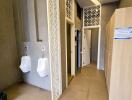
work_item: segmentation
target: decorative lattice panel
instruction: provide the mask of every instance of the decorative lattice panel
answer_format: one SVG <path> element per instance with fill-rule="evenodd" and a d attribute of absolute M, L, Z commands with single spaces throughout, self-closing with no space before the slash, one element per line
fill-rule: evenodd
<path fill-rule="evenodd" d="M 61 51 L 60 46 L 60 19 L 59 14 L 60 16 L 59 11 L 59 0 L 47 0 L 48 4 L 48 28 L 49 32 L 48 30 L 49 41 L 50 45 L 49 44 L 50 58 L 51 74 L 52 83 L 51 87 L 52 85 L 52 100 L 58 100 L 58 99 L 62 93 L 62 85 L 61 70 L 61 53 L 60 49 Z"/>
<path fill-rule="evenodd" d="M 95 26 L 100 24 L 100 6 L 94 6 L 90 7 L 84 8 L 84 26 Z"/>
<path fill-rule="evenodd" d="M 73 0 L 67 0 L 66 3 L 66 16 L 71 19 L 72 19 L 72 10 L 73 4 L 72 6 Z"/>

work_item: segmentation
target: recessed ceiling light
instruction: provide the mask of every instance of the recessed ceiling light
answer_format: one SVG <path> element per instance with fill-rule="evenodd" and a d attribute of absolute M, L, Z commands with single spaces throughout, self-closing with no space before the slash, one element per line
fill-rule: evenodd
<path fill-rule="evenodd" d="M 97 0 L 90 0 L 96 5 L 101 5 L 101 3 Z"/>

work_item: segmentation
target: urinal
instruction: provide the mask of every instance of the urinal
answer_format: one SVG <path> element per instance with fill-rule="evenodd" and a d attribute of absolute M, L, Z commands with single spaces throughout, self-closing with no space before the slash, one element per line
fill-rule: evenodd
<path fill-rule="evenodd" d="M 48 58 L 39 58 L 38 61 L 38 65 L 37 70 L 38 74 L 40 77 L 44 77 L 48 76 Z"/>
<path fill-rule="evenodd" d="M 23 56 L 21 59 L 21 61 L 20 68 L 23 73 L 26 73 L 31 71 L 31 60 L 30 56 Z"/>

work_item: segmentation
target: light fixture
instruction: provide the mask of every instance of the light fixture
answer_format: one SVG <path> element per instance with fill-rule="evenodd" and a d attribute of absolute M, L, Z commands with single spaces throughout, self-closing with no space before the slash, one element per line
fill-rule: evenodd
<path fill-rule="evenodd" d="M 90 0 L 96 5 L 100 5 L 101 3 L 97 0 Z"/>

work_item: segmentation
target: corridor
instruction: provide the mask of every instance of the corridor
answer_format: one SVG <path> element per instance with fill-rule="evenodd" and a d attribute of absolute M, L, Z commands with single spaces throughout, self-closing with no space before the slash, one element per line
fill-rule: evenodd
<path fill-rule="evenodd" d="M 90 64 L 92 65 L 89 65 L 81 70 L 81 73 L 76 76 L 72 81 L 69 86 L 64 92 L 61 98 L 59 99 L 62 100 L 108 100 L 108 96 L 105 80 L 104 71 L 98 71 L 95 64 Z"/>

